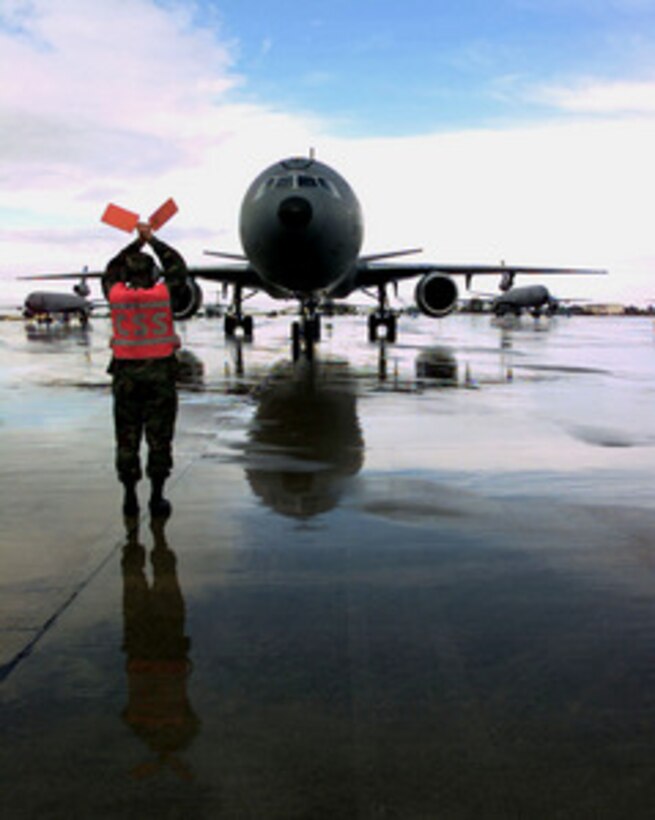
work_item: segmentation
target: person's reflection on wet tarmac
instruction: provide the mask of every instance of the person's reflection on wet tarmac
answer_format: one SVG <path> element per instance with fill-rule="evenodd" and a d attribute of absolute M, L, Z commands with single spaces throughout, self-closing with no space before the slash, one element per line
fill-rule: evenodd
<path fill-rule="evenodd" d="M 138 519 L 125 518 L 127 540 L 122 552 L 124 635 L 123 649 L 125 653 L 128 690 L 128 702 L 120 717 L 147 746 L 155 757 L 132 770 L 131 775 L 138 779 L 148 777 L 167 767 L 184 780 L 192 779 L 192 773 L 178 755 L 191 744 L 199 730 L 200 722 L 189 701 L 187 687 L 191 666 L 189 658 L 190 640 L 185 634 L 185 605 L 177 576 L 176 557 L 165 539 L 166 518 L 152 518 L 151 526 L 154 545 L 150 555 L 154 581 L 150 586 L 146 573 L 146 548 L 139 542 Z"/>
<path fill-rule="evenodd" d="M 246 475 L 253 491 L 265 504 L 280 514 L 305 519 L 331 510 L 338 504 L 346 481 L 362 468 L 364 457 L 364 443 L 357 415 L 354 379 L 346 363 L 333 361 L 321 362 L 302 360 L 295 363 L 285 362 L 274 367 L 267 380 L 257 391 L 258 408 L 253 420 L 246 449 Z"/>

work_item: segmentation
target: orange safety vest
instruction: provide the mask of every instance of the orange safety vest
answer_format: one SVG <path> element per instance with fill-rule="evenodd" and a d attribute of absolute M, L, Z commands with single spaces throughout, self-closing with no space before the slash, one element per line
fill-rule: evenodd
<path fill-rule="evenodd" d="M 164 283 L 160 283 L 149 289 L 131 289 L 121 282 L 112 286 L 109 295 L 109 302 L 113 328 L 113 336 L 111 343 L 115 357 L 119 359 L 144 359 L 169 357 L 180 345 L 180 341 L 173 329 L 173 317 L 168 288 Z"/>

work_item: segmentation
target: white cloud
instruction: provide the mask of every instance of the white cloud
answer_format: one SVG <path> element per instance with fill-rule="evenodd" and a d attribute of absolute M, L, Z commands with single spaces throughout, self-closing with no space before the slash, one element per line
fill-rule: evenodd
<path fill-rule="evenodd" d="M 182 4 L 167 12 L 147 0 L 124 0 L 118 5 L 106 2 L 87 4 L 80 0 L 36 0 L 12 3 L 12 19 L 21 19 L 21 33 L 17 35 L 12 27 L 0 31 L 0 74 L 16 81 L 3 83 L 0 95 L 0 128 L 14 149 L 4 156 L 0 179 L 4 179 L 7 164 L 60 163 L 68 159 L 70 164 L 105 173 L 107 163 L 116 171 L 135 172 L 140 161 L 150 174 L 156 166 L 184 159 L 184 137 L 195 130 L 187 124 L 200 116 L 209 102 L 239 81 L 229 73 L 230 53 L 206 33 L 192 28 L 190 19 Z"/>
<path fill-rule="evenodd" d="M 17 81 L 0 85 L 0 275 L 7 279 L 21 273 L 101 267 L 123 239 L 98 221 L 109 200 L 147 215 L 172 194 L 181 211 L 166 228 L 166 238 L 179 244 L 191 264 L 203 263 L 203 247 L 238 250 L 237 225 L 239 202 L 249 182 L 266 164 L 316 145 L 319 159 L 335 166 L 350 180 L 365 206 L 367 251 L 423 245 L 428 259 L 455 262 L 510 262 L 528 264 L 608 266 L 613 275 L 593 289 L 608 296 L 641 293 L 648 299 L 655 291 L 648 286 L 655 263 L 650 197 L 655 187 L 655 167 L 651 161 L 655 119 L 644 103 L 636 115 L 499 130 L 474 130 L 410 138 L 350 140 L 329 137 L 326 123 L 260 106 L 230 104 L 224 94 L 243 80 L 235 73 L 230 50 L 214 33 L 194 27 L 190 3 L 161 5 L 147 0 L 87 3 L 83 0 L 15 0 L 3 3 L 0 21 L 0 73 Z M 580 284 L 557 282 L 558 294 L 580 295 Z"/>
<path fill-rule="evenodd" d="M 538 99 L 562 110 L 578 113 L 603 114 L 655 114 L 655 80 L 636 82 L 606 82 L 594 80 L 577 83 L 574 87 L 550 87 L 540 89 L 536 95 Z"/>
<path fill-rule="evenodd" d="M 172 194 L 185 214 L 176 218 L 176 225 L 197 225 L 231 234 L 230 243 L 236 244 L 236 217 L 234 203 L 255 171 L 281 154 L 306 149 L 312 128 L 301 120 L 261 107 L 226 104 L 224 93 L 242 81 L 233 71 L 229 49 L 211 33 L 193 26 L 191 3 L 170 3 L 165 7 L 146 0 L 87 3 L 83 0 L 16 0 L 3 4 L 0 20 L 0 74 L 18 79 L 0 86 L 0 217 L 11 214 L 12 234 L 3 233 L 3 271 L 66 267 L 65 244 L 57 241 L 59 226 L 69 241 L 68 258 L 84 247 L 83 260 L 89 261 L 87 226 L 98 225 L 100 245 L 115 244 L 119 236 L 97 222 L 109 199 L 146 214 Z M 78 248 L 70 231 L 76 224 L 79 230 Z M 40 230 L 48 226 L 51 243 Z"/>

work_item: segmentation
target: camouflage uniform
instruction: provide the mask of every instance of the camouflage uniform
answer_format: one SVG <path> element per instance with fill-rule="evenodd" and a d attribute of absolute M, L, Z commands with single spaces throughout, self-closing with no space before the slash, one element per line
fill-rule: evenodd
<path fill-rule="evenodd" d="M 177 396 L 176 383 L 177 363 L 174 355 L 170 357 L 135 360 L 112 358 L 108 371 L 113 377 L 114 414 L 116 445 L 116 467 L 119 480 L 127 485 L 137 483 L 142 475 L 139 452 L 141 442 L 144 432 L 149 451 L 146 472 L 152 482 L 164 482 L 172 469 L 172 442 L 177 411 Z M 152 236 L 150 243 L 162 266 L 164 278 L 173 295 L 176 287 L 183 285 L 186 278 L 186 266 L 180 254 L 160 240 Z M 141 239 L 137 239 L 121 251 L 108 265 L 102 280 L 103 289 L 106 297 L 115 283 L 133 281 L 134 277 L 127 263 L 128 257 L 138 252 L 144 243 Z"/>

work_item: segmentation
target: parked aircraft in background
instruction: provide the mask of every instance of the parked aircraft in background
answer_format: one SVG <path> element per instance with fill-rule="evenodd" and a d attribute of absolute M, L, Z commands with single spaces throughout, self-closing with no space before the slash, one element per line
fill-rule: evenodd
<path fill-rule="evenodd" d="M 499 317 L 509 314 L 518 316 L 527 311 L 536 318 L 543 314 L 552 315 L 557 311 L 559 304 L 544 285 L 539 284 L 537 285 L 519 286 L 513 287 L 492 299 L 491 308 L 494 314 Z"/>
<path fill-rule="evenodd" d="M 374 292 L 378 307 L 368 316 L 368 338 L 375 341 L 382 327 L 387 341 L 396 341 L 397 314 L 389 305 L 387 289 L 406 279 L 417 279 L 415 298 L 418 308 L 427 316 L 439 318 L 447 315 L 457 307 L 458 289 L 453 276 L 464 276 L 468 288 L 475 275 L 497 274 L 512 279 L 517 274 L 536 275 L 605 273 L 594 269 L 527 267 L 523 266 L 448 264 L 398 261 L 400 257 L 415 253 L 421 249 L 407 249 L 362 255 L 363 215 L 356 195 L 346 180 L 332 168 L 310 156 L 289 158 L 273 164 L 256 177 L 246 192 L 240 210 L 239 228 L 243 254 L 207 251 L 211 255 L 228 259 L 231 263 L 207 267 L 190 267 L 188 283 L 171 294 L 176 319 L 192 317 L 202 305 L 202 292 L 196 279 L 219 282 L 232 290 L 231 303 L 223 319 L 226 336 L 232 336 L 239 330 L 247 339 L 253 335 L 253 318 L 243 312 L 244 297 L 258 290 L 275 299 L 296 300 L 299 306 L 298 317 L 292 324 L 292 355 L 296 359 L 303 348 L 309 356 L 321 334 L 320 322 L 323 304 L 346 298 L 356 291 Z"/>
<path fill-rule="evenodd" d="M 46 291 L 36 291 L 29 294 L 25 299 L 23 306 L 23 317 L 29 319 L 35 319 L 41 323 L 48 323 L 58 318 L 68 322 L 71 318 L 77 318 L 81 326 L 86 326 L 95 303 L 87 298 L 91 294 L 85 270 L 79 275 L 80 279 L 78 284 L 74 286 L 72 293 L 58 293 Z M 41 279 L 49 277 L 21 277 L 25 279 Z M 52 278 L 62 278 L 57 275 Z"/>
<path fill-rule="evenodd" d="M 579 299 L 560 299 L 553 296 L 546 286 L 541 284 L 520 286 L 513 286 L 513 275 L 502 276 L 500 284 L 501 293 L 495 296 L 489 295 L 491 299 L 491 311 L 498 317 L 509 315 L 519 316 L 524 312 L 530 313 L 535 319 L 543 315 L 552 316 L 565 304 L 583 301 Z"/>

